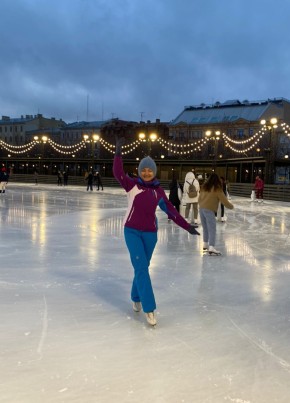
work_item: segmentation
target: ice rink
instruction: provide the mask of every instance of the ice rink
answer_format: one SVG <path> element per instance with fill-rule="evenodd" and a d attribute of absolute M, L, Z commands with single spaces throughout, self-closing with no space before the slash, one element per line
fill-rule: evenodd
<path fill-rule="evenodd" d="M 290 203 L 266 201 L 262 204 L 251 203 L 249 199 L 231 197 L 236 209 L 227 212 L 227 223 L 217 223 L 217 247 L 224 255 L 220 257 L 202 255 L 202 236 L 194 237 L 167 220 L 167 216 L 159 209 L 159 239 L 151 264 L 151 274 L 157 305 L 157 327 L 148 326 L 143 313 L 133 313 L 130 298 L 132 270 L 123 236 L 122 220 L 126 210 L 127 200 L 123 190 L 116 188 L 87 192 L 85 187 L 59 187 L 52 185 L 23 185 L 10 182 L 5 194 L 0 195 L 1 230 L 0 325 L 0 403 L 7 403 L 245 403 L 290 403 L 290 214 Z"/>

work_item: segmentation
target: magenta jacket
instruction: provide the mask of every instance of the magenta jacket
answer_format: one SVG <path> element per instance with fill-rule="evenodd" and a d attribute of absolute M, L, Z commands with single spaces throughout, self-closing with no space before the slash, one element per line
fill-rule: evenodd
<path fill-rule="evenodd" d="M 121 156 L 114 156 L 113 172 L 115 177 L 127 193 L 128 199 L 128 208 L 123 222 L 125 227 L 133 228 L 137 230 L 149 232 L 156 232 L 158 228 L 157 224 L 156 211 L 158 205 L 177 225 L 188 231 L 191 226 L 178 212 L 168 199 L 164 191 L 161 187 L 157 179 L 149 182 L 145 182 L 140 178 L 132 178 L 125 174 Z"/>

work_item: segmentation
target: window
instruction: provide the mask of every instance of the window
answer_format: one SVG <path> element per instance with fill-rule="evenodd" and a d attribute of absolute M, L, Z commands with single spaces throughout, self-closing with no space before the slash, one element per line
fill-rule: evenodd
<path fill-rule="evenodd" d="M 191 140 L 194 139 L 198 139 L 202 138 L 202 131 L 198 130 L 191 130 L 190 134 L 190 138 Z"/>
<path fill-rule="evenodd" d="M 244 136 L 244 129 L 237 129 L 237 134 L 238 138 L 243 138 Z"/>
<path fill-rule="evenodd" d="M 183 131 L 179 131 L 181 132 L 177 133 L 177 138 L 179 138 L 179 140 L 183 141 L 185 137 L 185 135 Z"/>

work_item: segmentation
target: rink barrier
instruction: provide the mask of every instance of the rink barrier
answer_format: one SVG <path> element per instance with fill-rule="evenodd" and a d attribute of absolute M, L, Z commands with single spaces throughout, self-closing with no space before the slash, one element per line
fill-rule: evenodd
<path fill-rule="evenodd" d="M 35 176 L 32 174 L 14 174 L 10 176 L 10 182 L 13 182 L 29 184 L 35 184 Z M 37 179 L 39 184 L 54 184 L 57 186 L 57 175 L 41 175 L 39 174 Z M 74 176 L 70 175 L 68 179 L 68 185 L 77 186 L 87 186 L 87 181 L 81 176 Z M 120 187 L 119 182 L 115 178 L 111 177 L 102 177 L 103 187 Z M 159 181 L 166 191 L 169 187 L 169 181 Z"/>
<path fill-rule="evenodd" d="M 281 201 L 290 202 L 290 185 L 265 185 L 264 194 L 264 200 L 274 200 Z M 230 183 L 229 190 L 229 194 L 235 196 L 245 197 L 250 199 L 253 188 L 253 185 L 249 183 Z M 35 182 L 35 178 L 33 174 L 13 174 L 10 178 L 11 182 L 29 183 L 34 184 Z M 57 175 L 38 175 L 38 184 L 53 184 L 57 185 Z M 69 176 L 68 185 L 81 186 L 86 186 L 86 182 L 83 177 L 79 176 Z M 102 179 L 104 188 L 107 187 L 118 187 L 120 186 L 116 179 L 112 177 L 103 177 Z M 166 180 L 161 180 L 160 182 L 164 189 L 168 191 L 170 181 Z"/>

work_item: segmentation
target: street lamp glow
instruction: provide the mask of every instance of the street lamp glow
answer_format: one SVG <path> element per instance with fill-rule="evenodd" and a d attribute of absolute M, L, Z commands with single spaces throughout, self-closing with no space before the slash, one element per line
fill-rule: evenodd
<path fill-rule="evenodd" d="M 93 134 L 92 138 L 93 136 L 93 141 L 95 142 L 99 140 L 100 136 L 97 134 Z"/>
<path fill-rule="evenodd" d="M 37 141 L 38 140 L 38 136 L 34 136 L 34 140 Z"/>
<path fill-rule="evenodd" d="M 151 141 L 155 141 L 157 138 L 157 134 L 155 133 L 151 133 L 149 136 L 149 137 Z"/>
<path fill-rule="evenodd" d="M 220 131 L 217 131 L 215 132 L 216 136 L 220 136 Z"/>
<path fill-rule="evenodd" d="M 205 135 L 209 137 L 210 135 L 211 137 L 211 131 L 209 130 L 208 129 L 205 133 Z"/>
<path fill-rule="evenodd" d="M 42 140 L 45 144 L 47 142 L 48 138 L 47 136 L 42 136 Z"/>
<path fill-rule="evenodd" d="M 145 133 L 139 133 L 139 138 L 140 140 L 144 140 L 146 136 L 145 137 Z"/>
<path fill-rule="evenodd" d="M 271 117 L 270 122 L 272 125 L 276 125 L 277 123 L 277 118 L 272 118 Z"/>
<path fill-rule="evenodd" d="M 87 141 L 89 137 L 87 134 L 84 134 L 83 137 L 85 141 Z"/>
<path fill-rule="evenodd" d="M 260 121 L 261 125 L 265 125 L 266 124 L 266 120 L 264 119 Z"/>

